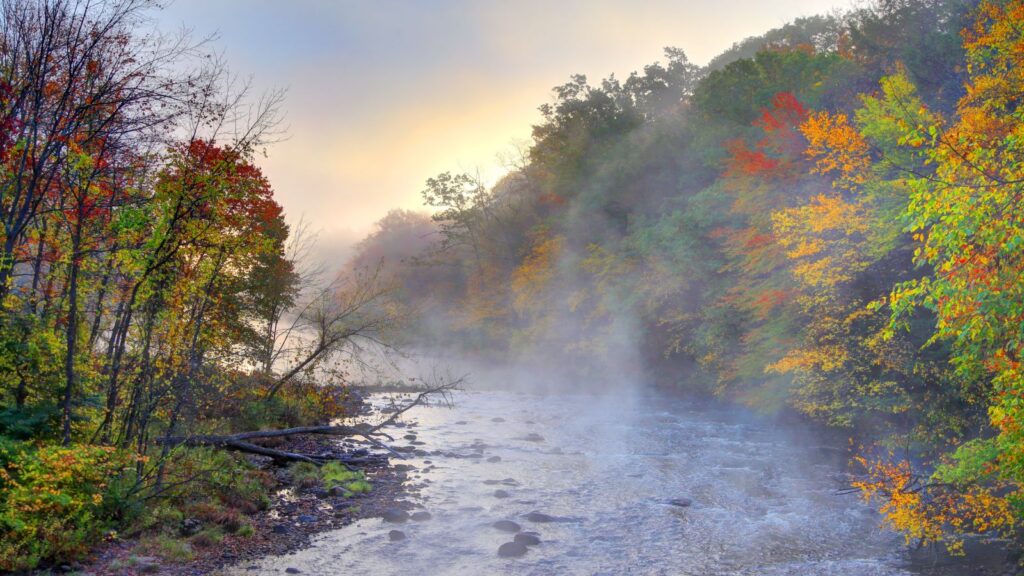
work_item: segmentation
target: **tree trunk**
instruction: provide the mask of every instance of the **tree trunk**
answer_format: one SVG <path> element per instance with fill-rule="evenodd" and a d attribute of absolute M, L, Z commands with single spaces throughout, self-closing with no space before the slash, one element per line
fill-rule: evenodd
<path fill-rule="evenodd" d="M 69 309 L 66 334 L 67 349 L 65 360 L 65 377 L 66 381 L 63 402 L 63 445 L 70 445 L 71 439 L 72 401 L 75 378 L 75 369 L 74 365 L 76 349 L 78 322 L 77 313 L 78 301 L 78 279 L 80 264 L 80 255 L 82 227 L 82 218 L 77 219 L 72 236 L 72 248 L 68 288 L 68 303 Z"/>

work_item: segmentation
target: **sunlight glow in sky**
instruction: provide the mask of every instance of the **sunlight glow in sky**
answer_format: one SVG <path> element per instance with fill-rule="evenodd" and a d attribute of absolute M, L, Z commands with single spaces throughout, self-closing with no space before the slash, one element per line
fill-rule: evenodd
<path fill-rule="evenodd" d="M 288 139 L 271 147 L 261 163 L 291 221 L 304 217 L 321 235 L 321 245 L 340 251 L 366 234 L 390 208 L 421 208 L 419 193 L 427 178 L 445 170 L 477 172 L 492 182 L 503 172 L 500 157 L 528 140 L 531 125 L 539 119 L 538 106 L 551 100 L 550 88 L 566 81 L 570 74 L 585 73 L 593 82 L 614 72 L 620 79 L 661 57 L 663 46 L 681 47 L 694 63 L 703 64 L 738 40 L 781 26 L 792 19 L 848 7 L 849 0 L 516 0 L 177 0 L 157 16 L 161 29 L 191 28 L 198 37 L 218 32 L 216 48 L 224 54 L 234 74 L 252 76 L 255 89 L 288 88 L 285 110 Z"/>

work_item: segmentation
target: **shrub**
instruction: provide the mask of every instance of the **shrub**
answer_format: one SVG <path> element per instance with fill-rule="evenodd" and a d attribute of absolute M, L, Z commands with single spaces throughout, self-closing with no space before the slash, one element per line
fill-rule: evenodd
<path fill-rule="evenodd" d="M 217 449 L 194 448 L 181 450 L 173 455 L 167 465 L 167 484 L 179 486 L 174 490 L 165 493 L 164 497 L 182 506 L 200 503 L 213 503 L 251 513 L 270 505 L 266 490 L 275 484 L 271 475 L 256 468 L 242 457 Z"/>
<path fill-rule="evenodd" d="M 108 447 L 77 445 L 68 447 L 46 446 L 36 449 L 26 444 L 6 440 L 0 444 L 0 460 L 5 466 L 0 472 L 0 494 L 5 505 L 0 511 L 0 570 L 21 570 L 34 568 L 43 560 L 73 558 L 87 551 L 89 545 L 98 540 L 115 525 L 122 502 L 112 505 L 112 501 L 126 498 L 125 479 L 130 475 L 137 460 L 134 456 Z"/>

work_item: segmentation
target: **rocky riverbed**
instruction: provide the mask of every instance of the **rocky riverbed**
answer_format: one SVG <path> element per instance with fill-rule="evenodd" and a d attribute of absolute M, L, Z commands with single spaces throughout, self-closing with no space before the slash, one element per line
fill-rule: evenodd
<path fill-rule="evenodd" d="M 779 425 L 742 412 L 703 408 L 657 396 L 602 397 L 476 392 L 456 395 L 456 408 L 418 407 L 404 416 L 406 463 L 404 504 L 312 537 L 309 546 L 291 553 L 238 563 L 225 574 L 266 576 L 289 573 L 328 575 L 357 574 L 644 574 L 729 576 L 959 576 L 1007 573 L 1005 558 L 992 557 L 966 564 L 933 551 L 909 555 L 900 536 L 880 529 L 878 516 L 855 496 L 840 495 L 846 452 L 811 430 Z"/>

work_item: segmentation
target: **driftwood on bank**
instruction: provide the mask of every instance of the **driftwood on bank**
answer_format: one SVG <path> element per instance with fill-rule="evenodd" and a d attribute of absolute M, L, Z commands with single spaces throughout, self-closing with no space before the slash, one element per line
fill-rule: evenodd
<path fill-rule="evenodd" d="M 412 400 L 395 409 L 388 418 L 376 425 L 365 423 L 353 425 L 329 425 L 296 427 L 284 429 L 252 431 L 226 435 L 193 435 L 162 438 L 159 442 L 169 447 L 181 446 L 190 447 L 212 447 L 269 457 L 279 463 L 300 461 L 320 465 L 330 461 L 337 461 L 351 465 L 362 465 L 386 462 L 388 456 L 377 454 L 356 453 L 350 454 L 308 454 L 275 449 L 256 444 L 253 440 L 290 437 L 300 435 L 326 435 L 344 437 L 358 437 L 400 459 L 405 459 L 403 455 L 377 438 L 382 437 L 394 440 L 381 429 L 392 424 L 403 414 L 414 407 L 427 403 L 432 396 L 439 396 L 450 405 L 450 393 L 458 387 L 462 379 L 426 387 Z"/>

